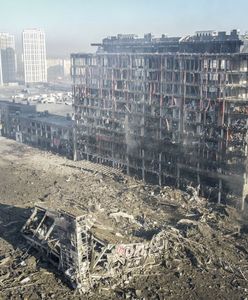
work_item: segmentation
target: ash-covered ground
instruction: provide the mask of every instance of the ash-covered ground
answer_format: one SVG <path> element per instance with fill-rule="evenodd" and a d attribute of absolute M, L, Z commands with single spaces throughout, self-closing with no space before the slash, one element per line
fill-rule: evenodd
<path fill-rule="evenodd" d="M 210 203 L 204 199 L 196 197 L 193 193 L 187 193 L 167 187 L 150 186 L 109 168 L 87 162 L 76 162 L 11 141 L 0 137 L 0 299 L 194 299 L 248 299 L 248 239 L 245 213 L 238 212 L 235 208 Z M 147 236 L 142 236 L 142 230 L 136 228 L 133 220 L 144 223 L 145 234 L 167 229 L 169 247 L 160 264 L 140 274 L 130 275 L 117 283 L 114 278 L 102 283 L 88 295 L 81 295 L 75 290 L 71 289 L 61 274 L 35 250 L 29 248 L 20 231 L 36 203 L 56 209 L 62 206 L 68 208 L 68 211 L 79 210 L 87 210 L 92 213 L 104 212 L 107 216 L 114 212 L 122 212 L 133 217 L 128 219 L 116 218 L 116 229 L 131 237 L 135 235 L 146 240 Z"/>

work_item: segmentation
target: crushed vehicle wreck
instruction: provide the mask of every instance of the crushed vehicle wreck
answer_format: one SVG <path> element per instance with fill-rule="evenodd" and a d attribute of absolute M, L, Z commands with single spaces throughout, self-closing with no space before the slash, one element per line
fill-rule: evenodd
<path fill-rule="evenodd" d="M 125 274 L 136 273 L 142 272 L 142 268 L 159 264 L 167 248 L 167 242 L 163 231 L 156 234 L 149 240 L 143 240 L 138 237 L 132 237 L 134 241 L 130 244 L 130 238 L 126 237 L 115 230 L 107 220 L 96 219 L 95 217 L 87 213 L 79 215 L 61 210 L 52 210 L 44 208 L 40 206 L 35 206 L 34 211 L 22 229 L 22 234 L 31 246 L 38 250 L 62 272 L 69 281 L 73 287 L 84 293 L 97 285 L 99 281 L 113 277 L 120 278 Z"/>

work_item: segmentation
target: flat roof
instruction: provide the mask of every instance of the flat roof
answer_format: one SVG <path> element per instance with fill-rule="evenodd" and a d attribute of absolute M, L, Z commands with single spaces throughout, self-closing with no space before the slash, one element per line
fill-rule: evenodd
<path fill-rule="evenodd" d="M 32 113 L 28 113 L 24 112 L 26 113 L 22 113 L 18 116 L 21 118 L 26 119 L 33 121 L 50 124 L 53 125 L 64 127 L 68 127 L 72 128 L 74 123 L 74 121 L 70 119 L 66 119 L 68 118 L 63 116 L 47 113 L 49 114 L 45 115 L 44 112 Z"/>

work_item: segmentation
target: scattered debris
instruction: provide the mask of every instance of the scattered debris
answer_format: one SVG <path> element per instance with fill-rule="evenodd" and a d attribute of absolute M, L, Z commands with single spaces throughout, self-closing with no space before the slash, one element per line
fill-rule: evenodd
<path fill-rule="evenodd" d="M 248 275 L 248 245 L 247 216 L 241 214 L 231 207 L 210 203 L 199 196 L 193 197 L 191 191 L 187 193 L 167 187 L 152 186 L 126 176 L 114 176 L 111 168 L 101 171 L 101 166 L 86 162 L 74 162 L 9 141 L 1 140 L 0 147 L 0 200 L 0 299 L 81 299 L 85 297 L 90 300 L 143 299 L 226 299 L 226 294 L 231 299 L 244 299 L 248 297 L 247 283 Z M 77 245 L 70 242 L 79 240 L 80 235 L 73 235 L 82 225 L 85 231 L 81 233 L 81 240 L 87 236 L 86 246 L 81 248 L 81 254 L 85 249 L 85 254 L 88 258 L 81 256 L 81 270 L 74 268 Z M 23 234 L 30 240 L 31 247 L 20 233 L 23 227 Z M 38 204 L 32 214 L 31 210 L 43 196 L 42 204 Z M 65 259 L 67 253 L 69 268 L 62 264 Z M 88 295 L 82 296 L 79 292 L 85 291 Z M 78 287 L 74 291 L 70 286 Z M 70 182 L 65 181 L 70 177 Z"/>

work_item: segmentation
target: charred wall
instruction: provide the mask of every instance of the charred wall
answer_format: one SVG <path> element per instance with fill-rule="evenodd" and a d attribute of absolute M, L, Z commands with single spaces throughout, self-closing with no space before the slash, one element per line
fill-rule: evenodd
<path fill-rule="evenodd" d="M 216 54 L 155 53 L 98 53 L 94 54 L 75 54 L 71 56 L 76 127 L 75 158 L 89 160 L 122 168 L 129 174 L 136 175 L 144 180 L 164 184 L 172 184 L 183 188 L 189 185 L 199 186 L 202 194 L 221 202 L 238 197 L 244 199 L 245 195 L 243 191 L 247 180 L 246 165 L 247 149 L 247 55 L 222 53 Z"/>
<path fill-rule="evenodd" d="M 21 104 L 8 102 L 0 102 L 0 131 L 1 135 L 19 142 L 23 143 L 46 150 L 63 155 L 69 158 L 73 158 L 73 121 L 66 117 L 50 114 L 47 111 L 43 112 L 37 112 L 35 106 Z"/>

